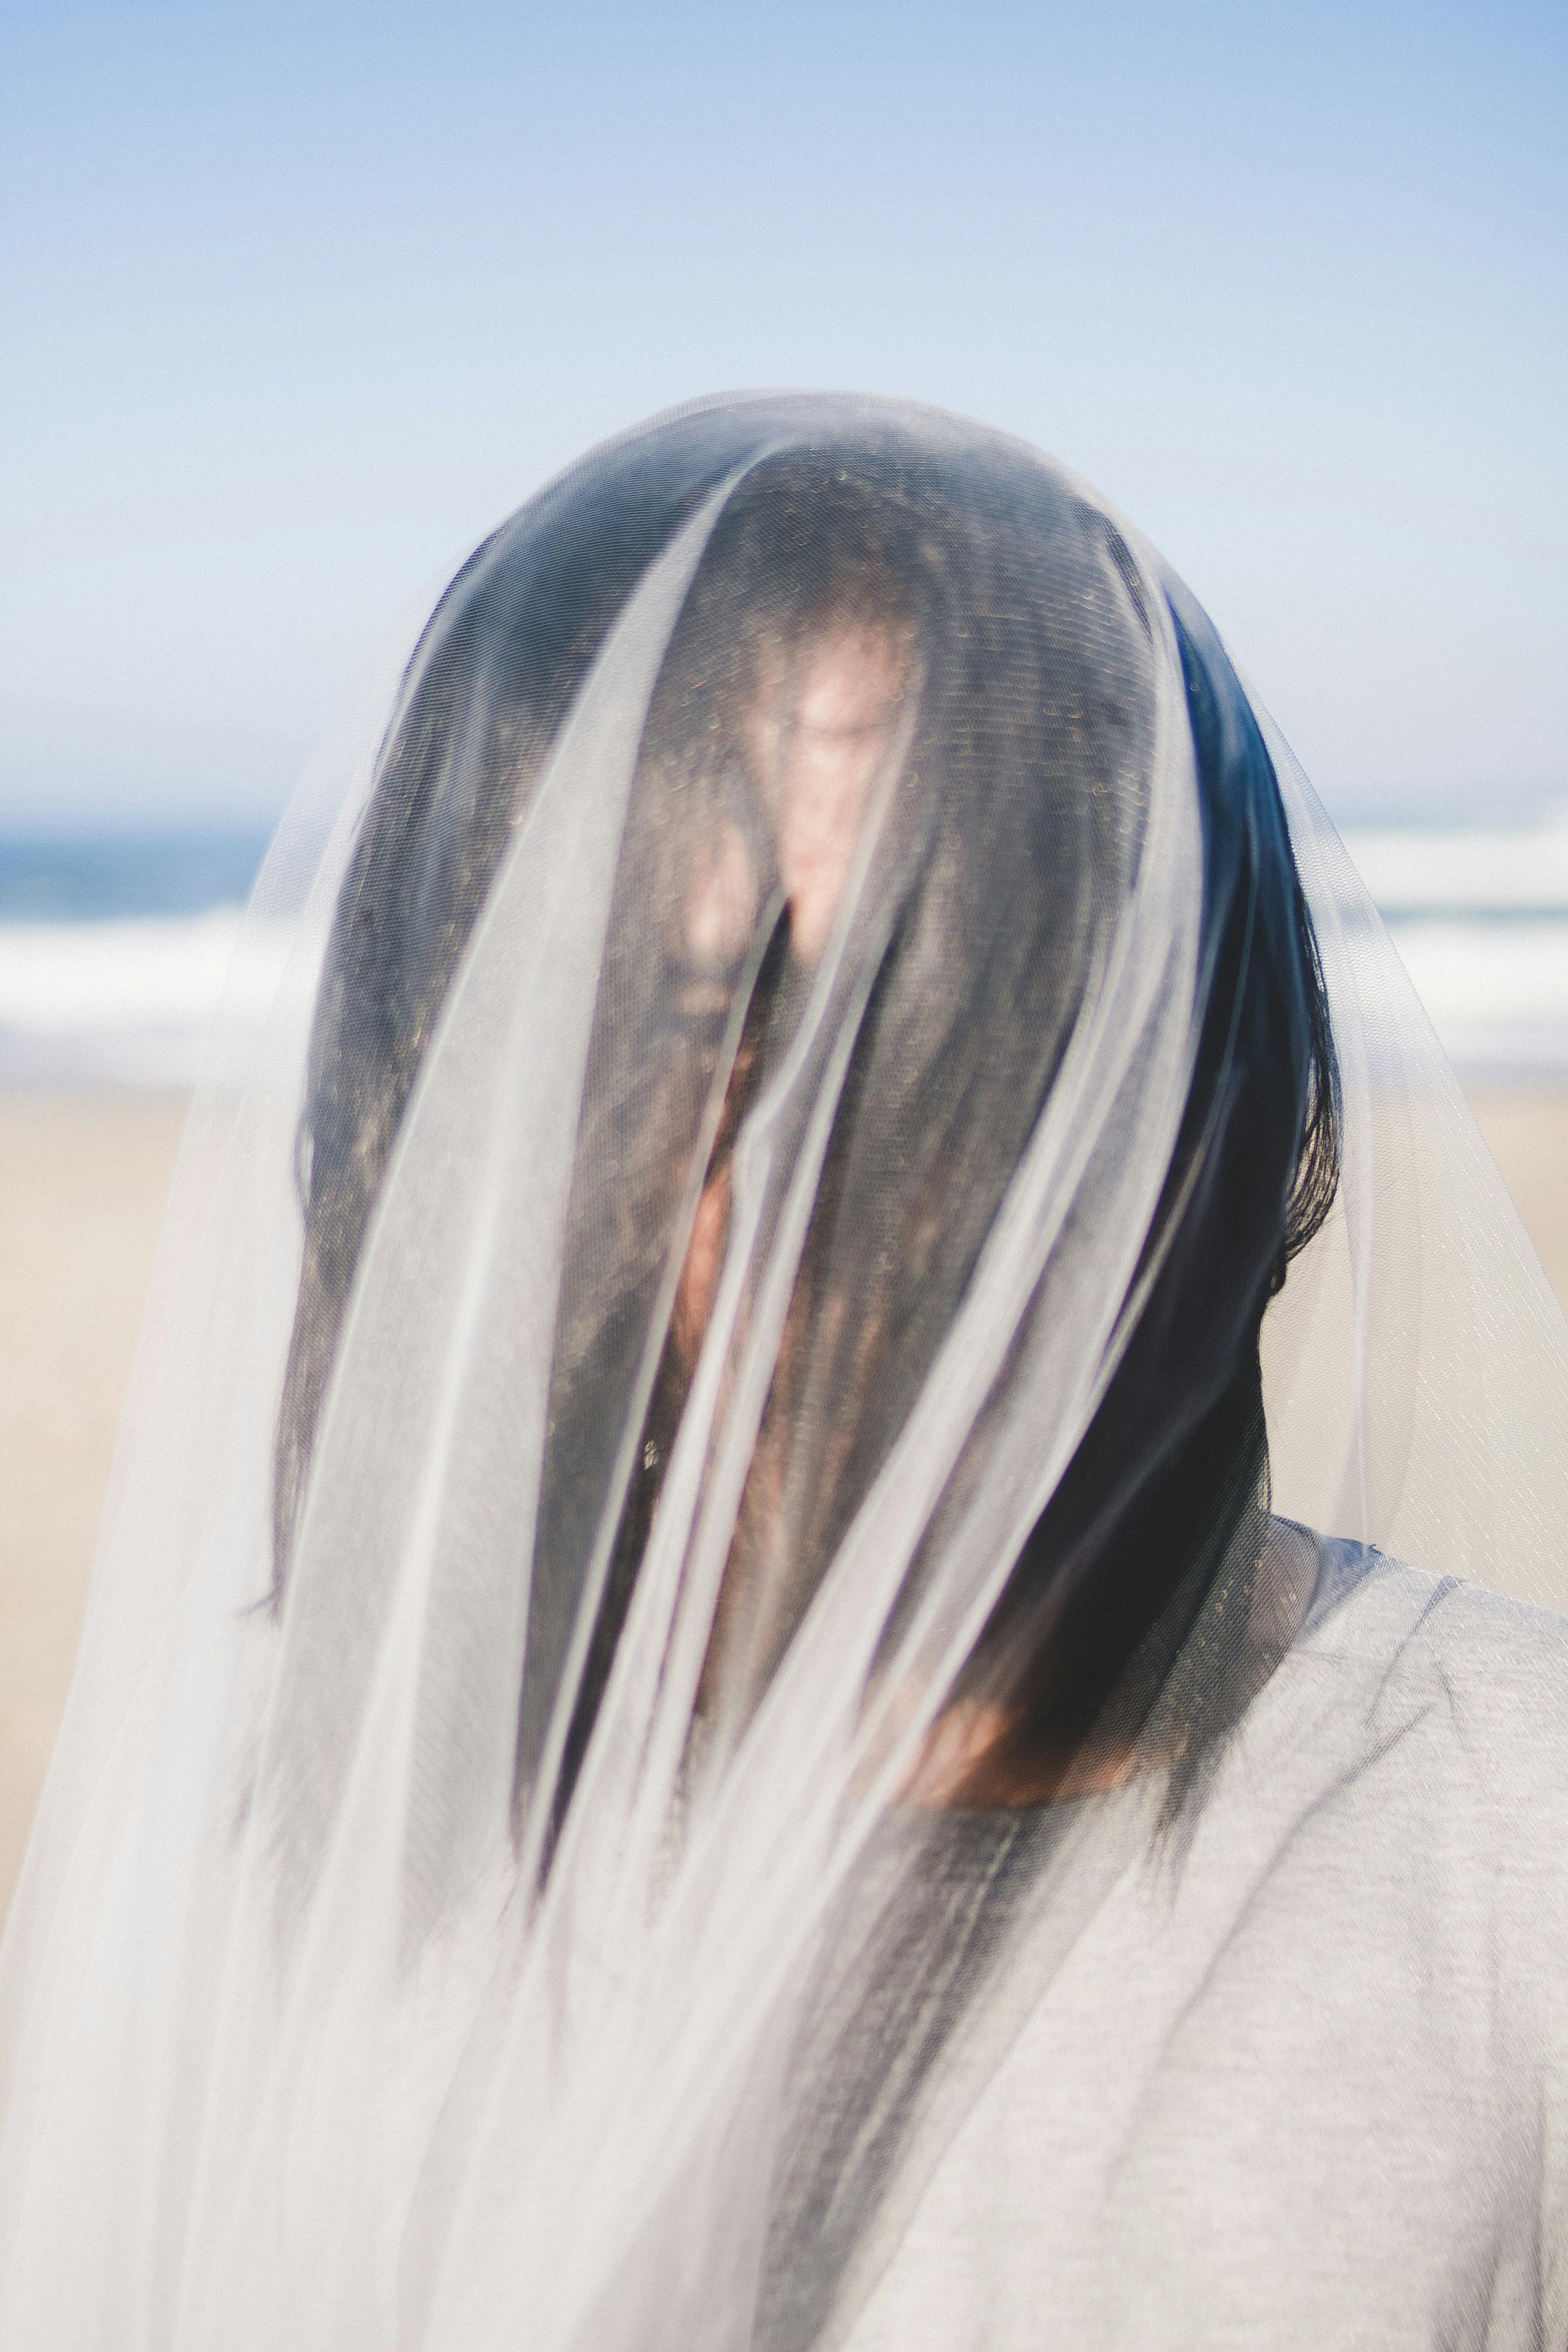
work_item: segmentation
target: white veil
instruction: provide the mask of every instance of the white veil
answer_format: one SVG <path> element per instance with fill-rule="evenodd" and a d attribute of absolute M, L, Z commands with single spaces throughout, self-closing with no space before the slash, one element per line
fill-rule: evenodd
<path fill-rule="evenodd" d="M 444 597 L 410 664 L 377 754 L 335 811 L 296 811 L 263 873 L 253 919 L 290 924 L 294 948 L 250 1084 L 193 1111 L 69 1703 L 0 1974 L 0 2341 L 108 2352 L 777 2347 L 841 2339 L 932 2155 L 1127 1851 L 1182 1806 L 1310 1597 L 1303 1525 L 1560 1606 L 1568 1391 L 1563 1322 L 1376 915 L 1289 752 L 1251 709 L 1203 614 L 1094 494 L 1031 451 L 928 412 L 850 399 L 755 398 L 689 409 L 590 457 L 485 543 Z M 1026 1961 L 933 1989 L 953 1915 L 922 1907 L 980 1754 L 1028 1717 L 1018 1832 L 1033 1838 Z M 857 800 L 809 953 L 786 845 L 795 779 L 809 800 L 810 662 L 837 643 L 883 691 L 852 728 Z M 1184 1535 L 1113 1639 L 1105 1583 L 1145 1496 L 1180 1462 Z M 1043 1801 L 1129 1776 L 1143 1793 L 1110 1840 L 1094 1808 Z M 1252 1333 L 1298 1243 L 1261 1336 L 1272 1522 L 1267 1517 Z M 827 2122 L 834 2080 L 875 2090 L 852 2133 Z M 1090 1659 L 1093 1706 L 1053 1695 L 1060 1657 Z M 1311 1025 L 1325 988 L 1338 1083 Z"/>

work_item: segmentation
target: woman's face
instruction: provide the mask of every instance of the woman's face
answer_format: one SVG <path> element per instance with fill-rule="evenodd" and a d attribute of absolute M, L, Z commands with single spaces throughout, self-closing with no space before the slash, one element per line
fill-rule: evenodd
<path fill-rule="evenodd" d="M 891 750 L 910 671 L 908 635 L 873 622 L 823 626 L 794 644 L 767 643 L 759 657 L 739 730 L 752 792 L 772 839 L 779 885 L 786 902 L 793 957 L 807 969 L 818 961 L 833 930 L 861 839 L 873 791 Z M 685 908 L 688 951 L 700 962 L 734 961 L 754 927 L 762 889 L 744 834 L 726 818 L 693 866 Z M 752 1541 L 742 1545 L 721 1591 L 709 1670 L 717 1675 L 745 1619 L 753 1642 L 763 1641 L 779 1596 L 763 1590 L 788 1562 L 763 1568 L 784 1533 L 775 1517 L 784 1466 L 764 1435 L 751 1474 Z M 727 1242 L 731 1203 L 731 1171 L 726 1153 L 711 1168 L 694 1220 L 674 1307 L 671 1334 L 677 1359 L 689 1375 L 711 1314 Z M 731 1087 L 747 1084 L 750 1073 L 738 1062 Z"/>
<path fill-rule="evenodd" d="M 788 908 L 792 948 L 798 962 L 815 966 L 827 942 L 858 847 L 874 783 L 889 754 L 910 675 L 908 633 L 875 621 L 822 625 L 796 642 L 764 641 L 738 729 L 754 801 L 772 838 L 779 883 Z M 694 858 L 685 908 L 686 948 L 699 964 L 729 962 L 742 949 L 756 917 L 762 889 L 741 826 L 725 818 Z"/>
<path fill-rule="evenodd" d="M 755 691 L 742 725 L 755 789 L 773 828 L 780 883 L 789 907 L 792 947 L 802 962 L 816 963 L 829 936 L 858 844 L 872 787 L 889 752 L 908 677 L 908 644 L 902 635 L 873 621 L 823 629 L 794 648 L 768 647 L 758 661 Z"/>
<path fill-rule="evenodd" d="M 908 634 L 871 621 L 821 627 L 791 646 L 774 640 L 763 646 L 739 727 L 753 793 L 773 835 L 775 866 L 787 905 L 793 953 L 808 967 L 816 963 L 831 932 L 859 841 L 873 785 L 889 754 L 909 677 Z M 751 850 L 740 826 L 726 817 L 694 860 L 684 909 L 687 950 L 701 964 L 733 961 L 755 922 L 761 893 Z M 675 1307 L 674 1338 L 682 1359 L 693 1362 L 711 1308 L 727 1234 L 730 1185 L 727 1166 L 710 1174 L 696 1218 Z"/>

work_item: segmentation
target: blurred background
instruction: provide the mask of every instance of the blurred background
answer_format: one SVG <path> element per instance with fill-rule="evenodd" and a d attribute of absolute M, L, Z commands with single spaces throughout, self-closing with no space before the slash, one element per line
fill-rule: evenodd
<path fill-rule="evenodd" d="M 1152 539 L 1199 594 L 1342 824 L 1466 1084 L 1550 1275 L 1568 1290 L 1568 850 L 1564 121 L 1568 20 L 1558 5 L 1097 0 L 837 0 L 382 5 L 10 0 L 0 32 L 5 545 L 0 678 L 0 1901 L 18 1859 L 57 1715 L 184 1097 L 203 1052 L 243 1064 L 247 989 L 231 969 L 248 879 L 312 745 L 355 727 L 441 583 L 479 536 L 595 439 L 697 394 L 763 384 L 877 389 L 967 412 L 1042 445 L 1096 483 Z M 228 975 L 226 1029 L 199 1045 Z"/>

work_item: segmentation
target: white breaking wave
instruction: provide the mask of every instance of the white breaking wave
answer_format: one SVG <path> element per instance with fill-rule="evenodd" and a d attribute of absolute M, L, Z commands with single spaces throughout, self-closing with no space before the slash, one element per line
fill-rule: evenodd
<path fill-rule="evenodd" d="M 1568 919 L 1494 921 L 1453 919 L 1391 920 L 1390 934 L 1450 1058 L 1463 1071 L 1568 1073 Z"/>
<path fill-rule="evenodd" d="M 1409 826 L 1347 829 L 1343 838 L 1369 890 L 1386 919 L 1465 913 L 1500 915 L 1568 912 L 1568 809 L 1560 809 L 1537 824 L 1491 828 L 1432 829 Z"/>
<path fill-rule="evenodd" d="M 226 906 L 195 916 L 84 922 L 0 924 L 0 1082 L 187 1087 L 202 1080 L 221 1084 L 239 1078 L 276 996 L 294 937 L 292 925 L 247 920 L 239 908 Z"/>
<path fill-rule="evenodd" d="M 1568 1075 L 1568 809 L 1531 825 L 1463 828 L 1380 827 L 1346 830 L 1346 844 L 1450 1057 L 1462 1071 Z"/>
<path fill-rule="evenodd" d="M 177 1087 L 238 1080 L 274 1000 L 294 936 L 290 925 L 248 919 L 228 905 L 192 916 L 0 925 L 0 1084 Z M 1352 828 L 1343 836 L 1447 1051 L 1460 1068 L 1568 1075 L 1568 811 L 1537 825 L 1502 829 Z"/>

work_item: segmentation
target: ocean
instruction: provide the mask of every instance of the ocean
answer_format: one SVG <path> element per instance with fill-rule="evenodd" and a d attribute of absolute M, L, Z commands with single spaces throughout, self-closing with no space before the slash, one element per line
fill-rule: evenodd
<path fill-rule="evenodd" d="M 184 1090 L 204 1077 L 237 1077 L 273 990 L 281 942 L 264 934 L 242 936 L 242 912 L 268 837 L 252 829 L 184 828 L 0 837 L 0 1087 Z"/>
<path fill-rule="evenodd" d="M 175 1089 L 242 1073 L 256 1025 L 271 994 L 284 942 L 257 925 L 242 932 L 241 911 L 267 841 L 257 830 L 191 829 L 0 837 L 0 1087 Z M 1568 1080 L 1568 810 L 1530 825 L 1347 828 L 1344 837 L 1449 1054 L 1464 1076 Z"/>

